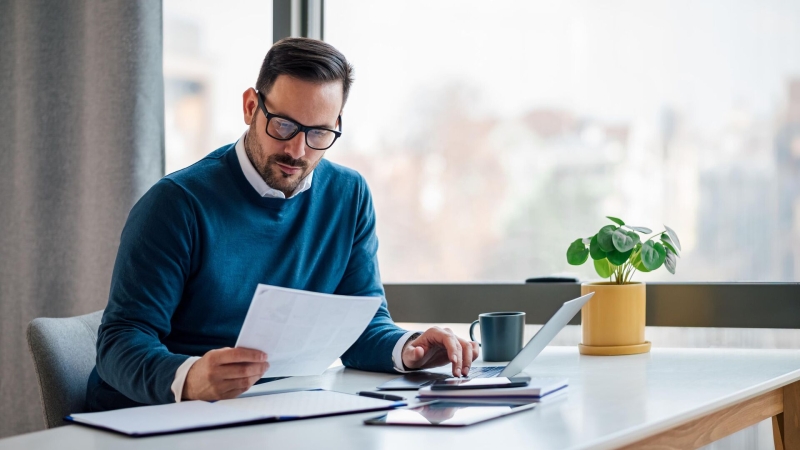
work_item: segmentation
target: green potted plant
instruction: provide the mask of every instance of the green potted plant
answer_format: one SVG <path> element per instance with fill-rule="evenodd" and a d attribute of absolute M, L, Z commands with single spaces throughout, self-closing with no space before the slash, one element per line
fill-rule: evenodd
<path fill-rule="evenodd" d="M 607 216 L 615 224 L 602 227 L 597 234 L 590 237 L 577 239 L 571 243 L 567 251 L 567 262 L 572 265 L 582 265 L 591 258 L 597 274 L 609 281 L 584 283 L 581 287 L 582 296 L 594 291 L 594 296 L 582 309 L 582 342 L 579 346 L 581 354 L 598 355 L 622 355 L 648 352 L 652 344 L 644 339 L 646 295 L 645 283 L 631 281 L 636 272 L 651 272 L 663 266 L 671 273 L 675 272 L 681 246 L 677 234 L 667 225 L 663 231 L 654 234 L 649 228 L 628 225 L 621 219 Z"/>

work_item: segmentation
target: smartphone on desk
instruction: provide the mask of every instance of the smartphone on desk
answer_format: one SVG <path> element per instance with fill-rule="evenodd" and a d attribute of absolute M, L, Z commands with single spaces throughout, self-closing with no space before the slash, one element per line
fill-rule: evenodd
<path fill-rule="evenodd" d="M 452 378 L 441 380 L 436 380 L 431 386 L 431 390 L 449 390 L 472 389 L 484 389 L 505 388 L 522 387 L 527 386 L 530 382 L 530 377 L 523 376 L 509 378 L 503 377 L 477 378 L 472 379 L 466 378 Z"/>

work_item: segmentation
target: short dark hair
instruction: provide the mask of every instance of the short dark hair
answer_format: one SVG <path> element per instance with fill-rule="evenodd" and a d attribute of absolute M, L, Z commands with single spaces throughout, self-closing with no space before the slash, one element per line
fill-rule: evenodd
<path fill-rule="evenodd" d="M 343 107 L 347 100 L 350 87 L 353 81 L 353 68 L 341 52 L 329 44 L 319 40 L 306 38 L 286 38 L 277 42 L 270 48 L 263 61 L 255 87 L 266 96 L 274 84 L 279 75 L 286 75 L 305 81 L 321 83 L 341 80 L 343 85 Z"/>

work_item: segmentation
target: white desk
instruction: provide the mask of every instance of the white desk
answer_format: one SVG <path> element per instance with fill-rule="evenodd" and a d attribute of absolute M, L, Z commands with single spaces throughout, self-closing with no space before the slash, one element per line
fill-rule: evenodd
<path fill-rule="evenodd" d="M 257 448 L 330 449 L 421 449 L 516 448 L 539 449 L 617 448 L 632 444 L 637 448 L 695 448 L 786 411 L 785 448 L 800 448 L 800 422 L 800 383 L 792 384 L 800 380 L 800 350 L 667 349 L 655 348 L 649 354 L 613 357 L 580 356 L 576 347 L 551 347 L 546 349 L 526 371 L 532 376 L 567 376 L 571 384 L 566 395 L 544 402 L 531 411 L 460 429 L 365 426 L 362 419 L 378 415 L 373 413 L 273 424 L 258 425 L 148 438 L 131 438 L 74 425 L 0 440 L 1 449 L 59 448 L 63 450 L 78 449 L 203 449 L 216 450 Z M 279 389 L 310 386 L 349 392 L 369 389 L 394 376 L 356 371 L 338 367 L 321 376 L 280 380 L 259 388 Z M 674 445 L 657 446 L 663 441 Z"/>

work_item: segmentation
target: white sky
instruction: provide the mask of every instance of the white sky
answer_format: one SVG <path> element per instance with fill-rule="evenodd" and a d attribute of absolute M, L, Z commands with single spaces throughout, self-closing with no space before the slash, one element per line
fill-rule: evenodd
<path fill-rule="evenodd" d="M 457 82 L 475 89 L 478 99 L 475 112 L 509 117 L 534 107 L 560 107 L 609 121 L 653 120 L 665 105 L 690 114 L 689 119 L 704 128 L 718 128 L 735 106 L 761 116 L 773 114 L 781 105 L 788 76 L 800 77 L 800 2 L 792 1 L 717 1 L 665 0 L 543 1 L 409 0 L 401 2 L 350 0 L 326 0 L 325 39 L 341 50 L 356 67 L 356 81 L 345 112 L 348 135 L 361 149 L 374 147 L 381 133 L 397 124 L 425 91 Z M 201 46 L 214 78 L 212 117 L 215 145 L 234 141 L 244 128 L 241 118 L 241 93 L 254 83 L 262 59 L 272 42 L 272 3 L 264 0 L 236 0 L 221 4 L 210 0 L 166 0 L 164 20 L 184 19 L 199 23 L 203 32 Z"/>
<path fill-rule="evenodd" d="M 774 114 L 785 97 L 786 79 L 800 74 L 800 2 L 784 1 L 635 1 L 567 1 L 453 0 L 388 2 L 352 0 L 326 0 L 325 39 L 341 50 L 356 67 L 356 80 L 345 115 L 359 147 L 373 147 L 381 130 L 394 125 L 423 88 L 458 81 L 476 88 L 482 101 L 475 109 L 493 115 L 512 116 L 532 107 L 555 106 L 611 121 L 653 120 L 665 105 L 690 113 L 689 119 L 706 129 L 720 126 L 734 106 L 761 116 Z"/>

